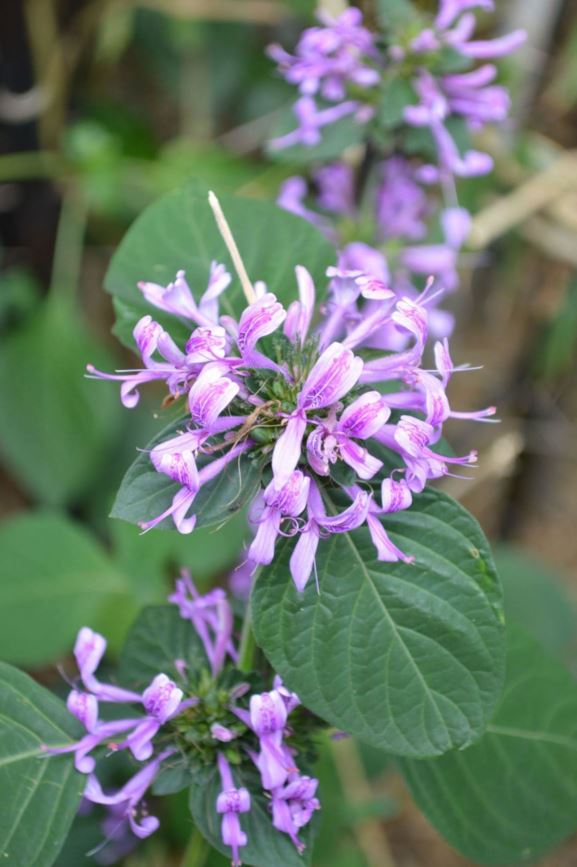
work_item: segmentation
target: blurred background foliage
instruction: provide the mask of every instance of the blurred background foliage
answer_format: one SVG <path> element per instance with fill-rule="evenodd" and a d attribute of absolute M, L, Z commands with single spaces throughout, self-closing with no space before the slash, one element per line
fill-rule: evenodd
<path fill-rule="evenodd" d="M 25 0 L 2 4 L 0 36 L 0 454 L 0 657 L 26 668 L 57 691 L 63 688 L 57 665 L 65 659 L 78 628 L 86 623 L 108 634 L 114 652 L 140 605 L 164 600 L 179 567 L 188 566 L 200 583 L 223 579 L 243 543 L 243 519 L 185 538 L 164 531 L 139 537 L 137 528 L 107 519 L 114 493 L 133 456 L 159 429 L 160 392 L 150 391 L 132 413 L 122 411 L 116 387 L 83 379 L 87 361 L 103 369 L 131 367 L 134 359 L 109 335 L 114 315 L 101 281 L 113 249 L 138 213 L 157 196 L 194 177 L 219 191 L 273 199 L 281 180 L 299 169 L 294 164 L 269 162 L 263 145 L 295 94 L 274 73 L 263 51 L 273 38 L 290 45 L 315 12 L 313 0 Z M 481 467 L 472 483 L 452 482 L 447 489 L 477 515 L 493 539 L 511 614 L 575 669 L 576 501 L 577 193 L 577 8 L 571 0 L 500 0 L 497 28 L 527 27 L 530 43 L 506 69 L 516 105 L 511 122 L 483 142 L 496 158 L 496 174 L 469 184 L 467 205 L 477 214 L 468 252 L 463 258 L 464 286 L 453 301 L 458 320 L 454 356 L 484 369 L 457 383 L 468 406 L 497 403 L 503 424 L 455 433 L 455 447 L 479 446 Z M 449 850 L 412 804 L 389 763 L 357 744 L 339 740 L 323 751 L 319 769 L 326 817 L 315 852 L 315 867 L 450 867 L 469 863 Z M 190 820 L 180 795 L 163 801 L 165 832 L 123 859 L 104 849 L 101 862 L 143 867 L 172 864 L 188 837 Z M 91 863 L 84 855 L 103 838 L 98 821 L 88 814 L 77 825 L 57 864 L 70 867 Z M 576 864 L 576 842 L 545 861 L 549 867 Z M 227 863 L 214 853 L 210 867 Z"/>

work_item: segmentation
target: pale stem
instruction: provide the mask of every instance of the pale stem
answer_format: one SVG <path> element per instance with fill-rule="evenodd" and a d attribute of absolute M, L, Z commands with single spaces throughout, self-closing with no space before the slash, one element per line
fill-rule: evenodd
<path fill-rule="evenodd" d="M 240 280 L 246 298 L 249 304 L 253 304 L 257 300 L 255 291 L 247 272 L 229 225 L 225 217 L 218 199 L 211 190 L 208 195 L 208 199 L 220 232 L 232 259 L 236 271 Z"/>

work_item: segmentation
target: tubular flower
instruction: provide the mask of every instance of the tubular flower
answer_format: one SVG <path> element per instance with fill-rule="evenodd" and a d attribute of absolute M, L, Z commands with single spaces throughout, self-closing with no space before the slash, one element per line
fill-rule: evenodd
<path fill-rule="evenodd" d="M 45 749 L 51 754 L 74 752 L 76 769 L 83 773 L 91 773 L 95 766 L 95 760 L 91 754 L 95 748 L 120 734 L 127 735 L 120 743 L 115 741 L 114 749 L 129 749 L 133 756 L 140 761 L 150 758 L 153 752 L 153 739 L 164 724 L 194 704 L 194 699 L 183 700 L 183 691 L 165 674 L 158 674 L 141 694 L 109 684 L 103 684 L 95 678 L 95 672 L 105 652 L 106 642 L 104 637 L 84 626 L 79 632 L 74 649 L 75 656 L 85 692 L 73 688 L 67 699 L 67 708 L 82 724 L 88 733 L 76 743 L 62 747 Z M 144 710 L 145 715 L 117 719 L 109 722 L 99 722 L 99 702 L 127 704 L 137 704 Z"/>
<path fill-rule="evenodd" d="M 170 516 L 180 533 L 191 533 L 196 524 L 195 501 L 204 486 L 210 487 L 225 472 L 239 472 L 239 460 L 255 461 L 266 479 L 251 508 L 251 521 L 256 534 L 246 553 L 250 565 L 271 563 L 279 535 L 297 537 L 290 569 L 297 588 L 303 590 L 314 567 L 315 554 L 323 537 L 367 524 L 380 558 L 408 558 L 386 541 L 380 524 L 387 510 L 378 508 L 369 487 L 381 483 L 386 451 L 403 465 L 395 470 L 395 485 L 405 481 L 411 491 L 421 491 L 428 480 L 447 474 L 452 464 L 473 464 L 474 453 L 461 458 L 440 456 L 433 451 L 445 421 L 451 418 L 486 420 L 495 409 L 464 413 L 452 410 L 445 391 L 454 369 L 446 341 L 435 346 L 436 368 L 432 371 L 423 368 L 423 356 L 429 333 L 429 306 L 437 294 L 429 289 L 417 298 L 397 298 L 378 275 L 330 267 L 328 292 L 319 317 L 315 314 L 315 285 L 306 268 L 296 266 L 298 296 L 287 309 L 263 286 L 237 320 L 214 311 L 211 329 L 226 328 L 226 354 L 215 360 L 196 355 L 181 396 L 186 414 L 181 433 L 154 446 L 149 455 L 153 467 L 179 485 L 171 503 L 160 515 L 140 525 L 147 531 Z M 173 598 L 200 633 L 214 670 L 230 652 L 230 634 L 224 643 L 215 643 L 214 628 L 226 615 L 216 595 L 210 606 L 195 599 L 185 578 Z M 103 687 L 92 677 L 102 648 L 88 642 L 79 663 L 86 687 L 97 697 L 115 699 L 115 687 Z M 353 503 L 338 516 L 328 515 L 324 505 L 324 492 L 339 487 Z M 154 364 L 158 350 L 157 331 L 146 316 L 146 330 L 155 337 L 138 342 L 144 364 Z M 447 217 L 448 234 L 457 237 L 465 230 L 463 214 L 455 208 Z M 221 268 L 213 266 L 223 284 L 228 283 Z M 410 506 L 410 498 L 400 498 L 398 509 Z M 147 293 L 165 304 L 165 293 Z M 375 389 L 379 383 L 388 383 L 386 395 Z M 172 369 L 164 375 L 171 392 Z M 141 339 L 143 328 L 139 322 L 134 335 Z"/>

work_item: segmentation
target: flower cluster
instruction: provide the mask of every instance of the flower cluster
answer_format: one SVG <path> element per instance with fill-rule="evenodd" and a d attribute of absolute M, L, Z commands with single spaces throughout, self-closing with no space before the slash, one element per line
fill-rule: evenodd
<path fill-rule="evenodd" d="M 297 749 L 289 743 L 294 731 L 288 717 L 300 704 L 298 697 L 286 689 L 277 675 L 271 691 L 249 695 L 250 685 L 242 682 L 225 692 L 225 701 L 215 720 L 214 702 L 211 697 L 209 713 L 204 706 L 206 695 L 215 685 L 220 696 L 219 678 L 239 660 L 233 637 L 233 613 L 225 592 L 218 588 L 204 595 L 199 594 L 189 575 L 183 574 L 169 600 L 177 605 L 181 616 L 191 623 L 202 643 L 210 670 L 209 683 L 184 699 L 184 691 L 164 674 L 157 675 L 142 694 L 100 681 L 95 674 L 106 648 L 105 638 L 86 627 L 80 629 L 74 650 L 83 689 L 72 688 L 67 701 L 68 710 L 81 722 L 88 733 L 77 742 L 61 747 L 45 747 L 46 754 L 74 753 L 76 769 L 87 776 L 82 809 L 93 803 L 107 807 L 108 815 L 103 826 L 114 844 L 125 825 L 139 838 L 146 838 L 160 827 L 158 818 L 149 814 L 144 797 L 164 766 L 189 760 L 188 742 L 201 745 L 208 719 L 208 751 L 203 752 L 202 760 L 216 763 L 222 786 L 213 808 L 222 818 L 221 832 L 224 845 L 232 847 L 233 865 L 240 865 L 239 850 L 249 842 L 242 828 L 239 815 L 251 811 L 251 795 L 245 787 L 236 785 L 229 758 L 234 755 L 236 765 L 249 764 L 257 767 L 270 808 L 273 827 L 287 835 L 301 852 L 305 847 L 298 835 L 321 805 L 315 795 L 319 781 L 300 772 L 295 764 Z M 110 754 L 126 749 L 135 760 L 146 763 L 117 792 L 105 793 L 96 774 L 94 751 L 104 745 Z M 99 702 L 140 705 L 145 714 L 104 722 L 99 720 Z M 182 687 L 193 693 L 195 683 L 183 659 L 175 659 L 172 666 L 180 675 Z"/>
<path fill-rule="evenodd" d="M 76 743 L 57 748 L 46 748 L 50 754 L 74 752 L 76 770 L 88 775 L 84 796 L 85 801 L 113 807 L 119 824 L 126 820 L 135 835 L 143 839 L 153 833 L 159 826 L 158 818 L 148 814 L 142 799 L 158 774 L 163 764 L 176 751 L 170 747 L 159 750 L 154 756 L 154 738 L 165 724 L 195 703 L 195 698 L 183 700 L 183 691 L 164 674 L 158 674 L 141 694 L 112 684 L 102 683 L 96 678 L 96 671 L 106 650 L 106 639 L 85 626 L 79 632 L 74 649 L 83 689 L 72 688 L 67 700 L 67 708 L 83 724 L 87 734 Z M 137 761 L 150 761 L 118 791 L 112 794 L 105 794 L 94 771 L 97 762 L 91 753 L 102 745 L 106 745 L 113 753 L 126 748 Z M 100 721 L 100 703 L 137 704 L 145 714 L 106 721 Z"/>
<path fill-rule="evenodd" d="M 489 173 L 493 166 L 491 156 L 472 147 L 466 139 L 489 123 L 504 122 L 509 110 L 508 90 L 496 83 L 497 69 L 492 62 L 474 66 L 476 61 L 501 57 L 515 51 L 526 38 L 522 30 L 497 39 L 475 40 L 476 19 L 473 9 L 494 10 L 493 0 L 440 0 L 437 14 L 432 20 L 417 12 L 397 30 L 389 30 L 378 43 L 364 27 L 359 9 L 348 9 L 337 19 L 322 18 L 323 27 L 313 27 L 303 32 L 293 57 L 274 44 L 268 51 L 287 81 L 298 86 L 301 94 L 294 107 L 299 127 L 270 143 L 273 151 L 297 144 L 313 146 L 320 142 L 323 128 L 350 114 L 371 146 L 360 170 L 341 160 L 314 169 L 310 178 L 317 209 L 308 206 L 309 184 L 302 176 L 287 178 L 279 191 L 278 204 L 318 225 L 340 248 L 341 268 L 369 271 L 388 283 L 398 295 L 416 295 L 421 280 L 433 275 L 448 292 L 458 287 L 458 257 L 471 228 L 470 214 L 458 204 L 457 180 Z M 451 315 L 438 311 L 431 323 L 432 333 L 441 338 L 450 335 L 453 323 Z M 398 112 L 393 140 L 388 120 L 384 138 L 380 125 L 389 111 Z M 427 132 L 419 146 L 408 138 L 419 130 Z M 329 109 L 314 102 L 318 95 L 331 102 Z"/>
<path fill-rule="evenodd" d="M 251 810 L 251 795 L 246 788 L 236 786 L 230 764 L 225 754 L 225 747 L 252 735 L 256 740 L 256 746 L 243 744 L 244 753 L 258 769 L 263 790 L 270 802 L 273 827 L 288 835 L 300 852 L 305 848 L 298 836 L 299 830 L 308 824 L 314 811 L 321 808 L 315 796 L 318 780 L 300 773 L 295 763 L 296 750 L 286 742 L 293 732 L 288 717 L 300 704 L 298 697 L 284 687 L 280 677 L 275 676 L 272 691 L 253 694 L 249 697 L 248 708 L 240 707 L 238 699 L 247 695 L 249 686 L 243 683 L 232 691 L 229 710 L 242 725 L 228 725 L 217 722 L 210 726 L 211 737 L 224 749 L 217 751 L 217 764 L 222 786 L 215 808 L 222 817 L 222 842 L 233 849 L 233 865 L 240 864 L 238 852 L 248 841 L 238 816 Z M 178 606 L 181 616 L 192 623 L 203 643 L 214 678 L 222 672 L 227 654 L 234 663 L 238 660 L 238 651 L 234 645 L 232 632 L 233 614 L 226 593 L 219 587 L 202 596 L 198 593 L 189 575 L 184 572 L 169 600 Z"/>
<path fill-rule="evenodd" d="M 321 129 L 348 115 L 354 115 L 358 123 L 369 123 L 375 115 L 375 108 L 389 95 L 386 88 L 394 75 L 412 85 L 415 104 L 407 105 L 403 118 L 409 125 L 429 127 L 436 142 L 441 169 L 458 176 L 482 174 L 490 170 L 492 164 L 487 156 L 474 151 L 461 155 L 445 125 L 449 117 L 462 118 L 476 131 L 489 122 L 502 121 L 508 114 L 509 100 L 506 89 L 494 83 L 498 70 L 490 63 L 471 70 L 474 61 L 500 58 L 513 52 L 525 41 L 525 32 L 519 30 L 497 39 L 475 40 L 476 18 L 471 9 L 477 7 L 493 11 L 493 0 L 440 0 L 438 12 L 432 21 L 425 20 L 415 11 L 414 20 L 389 37 L 389 44 L 378 48 L 375 36 L 363 26 L 363 15 L 357 8 L 348 8 L 337 19 L 320 12 L 321 27 L 308 28 L 301 36 L 293 57 L 277 44 L 269 47 L 269 56 L 278 63 L 279 72 L 289 83 L 297 85 L 300 95 L 293 110 L 300 125 L 296 130 L 271 142 L 271 148 L 279 150 L 297 143 L 312 147 L 322 139 Z M 464 71 L 448 72 L 443 69 L 443 53 L 450 50 L 453 67 L 456 59 Z M 424 165 L 421 176 L 429 182 L 439 179 L 439 169 Z M 319 97 L 331 104 L 328 109 L 314 100 Z"/>
<path fill-rule="evenodd" d="M 354 116 L 359 123 L 367 123 L 374 114 L 372 106 L 361 99 L 353 98 L 348 93 L 351 88 L 362 93 L 377 87 L 381 78 L 379 67 L 380 60 L 374 37 L 363 25 L 363 14 L 357 8 L 349 8 L 336 19 L 322 10 L 318 17 L 323 26 L 310 28 L 304 32 L 297 47 L 295 57 L 288 54 L 279 44 L 269 47 L 269 56 L 275 60 L 287 81 L 298 86 L 301 95 L 294 107 L 298 128 L 273 142 L 273 148 L 280 149 L 296 144 L 314 146 L 322 140 L 322 129 L 348 116 Z M 315 97 L 324 101 L 320 105 Z"/>
<path fill-rule="evenodd" d="M 413 493 L 422 491 L 428 480 L 448 474 L 450 466 L 474 464 L 474 452 L 460 457 L 441 457 L 433 449 L 448 418 L 488 419 L 495 408 L 469 413 L 453 412 L 445 389 L 455 369 L 445 340 L 435 345 L 435 370 L 422 367 L 429 330 L 428 306 L 436 295 L 430 288 L 417 298 L 397 298 L 381 279 L 357 270 L 329 269 L 326 300 L 320 305 L 320 320 L 315 317 L 315 284 L 305 267 L 296 266 L 298 297 L 286 309 L 262 283 L 255 286 L 256 296 L 237 319 L 219 315 L 215 297 L 230 281 L 221 266 L 213 265 L 209 286 L 198 305 L 181 271 L 167 288 L 146 282 L 140 286 L 148 301 L 189 321 L 191 332 L 185 347 L 179 348 L 162 326 L 146 315 L 133 331 L 145 368 L 134 372 L 109 375 L 90 369 L 94 376 L 122 380 L 122 400 L 130 407 L 138 400 L 138 387 L 147 380 L 163 379 L 172 398 L 182 400 L 187 410 L 180 432 L 150 449 L 150 459 L 156 470 L 180 486 L 166 509 L 140 526 L 147 531 L 171 517 L 180 533 L 190 533 L 196 525 L 195 503 L 200 491 L 226 472 L 242 473 L 243 461 L 254 461 L 262 472 L 263 484 L 249 511 L 255 535 L 246 555 L 252 565 L 271 563 L 278 535 L 298 537 L 291 559 L 291 574 L 300 592 L 313 572 L 317 547 L 321 538 L 367 525 L 380 560 L 409 559 L 389 539 L 381 519 L 388 513 L 410 507 Z M 336 509 L 330 492 L 337 490 L 346 507 Z"/>

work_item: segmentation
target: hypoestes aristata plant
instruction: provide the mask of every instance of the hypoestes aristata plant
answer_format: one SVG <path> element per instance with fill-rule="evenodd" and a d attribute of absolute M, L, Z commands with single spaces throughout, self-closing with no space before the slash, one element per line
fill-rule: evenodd
<path fill-rule="evenodd" d="M 525 730 L 515 715 L 524 703 L 508 702 L 523 664 L 518 647 L 538 664 L 514 632 L 509 647 L 509 680 L 503 701 L 506 640 L 502 593 L 487 541 L 475 520 L 438 486 L 448 474 L 467 480 L 478 466 L 475 449 L 456 455 L 450 445 L 452 425 L 495 420 L 495 407 L 454 406 L 449 393 L 453 376 L 470 376 L 474 358 L 454 358 L 448 343 L 455 321 L 438 303 L 459 285 L 459 258 L 470 230 L 471 216 L 459 201 L 463 184 L 492 170 L 492 159 L 470 137 L 507 117 L 510 100 L 491 61 L 517 49 L 525 37 L 519 32 L 493 39 L 476 38 L 477 14 L 493 11 L 491 0 L 442 0 L 433 16 L 417 11 L 405 0 L 381 1 L 368 21 L 355 6 L 334 19 L 324 13 L 290 51 L 275 44 L 268 50 L 283 78 L 298 91 L 280 133 L 269 143 L 273 158 L 298 161 L 304 171 L 283 181 L 277 205 L 210 194 L 198 184 L 176 191 L 144 212 L 115 254 L 105 284 L 114 297 L 119 337 L 139 354 L 133 370 L 87 369 L 96 389 L 118 381 L 124 407 L 136 408 L 144 387 L 156 394 L 163 428 L 138 454 L 123 481 L 111 514 L 151 533 L 176 531 L 186 537 L 207 526 L 217 532 L 238 512 L 246 517 L 245 547 L 224 586 L 201 592 L 185 572 L 164 606 L 144 608 L 129 634 L 117 669 L 104 674 L 106 638 L 85 625 L 74 647 L 76 670 L 65 710 L 51 705 L 59 726 L 37 737 L 38 761 L 67 777 L 72 807 L 102 810 L 103 852 L 120 854 L 160 829 L 163 806 L 154 799 L 188 788 L 190 811 L 199 836 L 241 865 L 288 867 L 309 862 L 324 799 L 314 763 L 331 738 L 357 738 L 394 757 L 420 805 L 451 842 L 473 857 L 496 864 L 531 857 L 544 849 L 541 838 L 495 835 L 487 852 L 467 823 L 479 821 L 478 801 L 455 790 L 456 815 L 451 788 L 487 772 L 492 793 L 499 790 L 502 769 L 491 753 L 497 737 L 522 740 Z M 548 824 L 551 841 L 561 838 L 569 823 Z M 116 756 L 125 760 L 113 785 L 108 771 Z M 521 759 L 498 741 L 504 765 Z M 562 747 L 569 736 L 563 728 L 551 742 Z M 523 793 L 514 791 L 508 802 L 524 806 Z"/>

